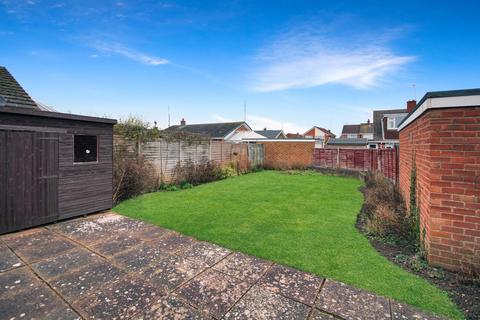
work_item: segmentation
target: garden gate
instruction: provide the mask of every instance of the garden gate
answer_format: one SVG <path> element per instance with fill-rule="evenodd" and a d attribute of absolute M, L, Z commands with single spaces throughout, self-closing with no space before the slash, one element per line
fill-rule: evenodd
<path fill-rule="evenodd" d="M 255 144 L 249 143 L 248 146 L 248 154 L 250 166 L 253 168 L 258 167 L 262 167 L 264 163 L 264 148 L 263 144 Z"/>

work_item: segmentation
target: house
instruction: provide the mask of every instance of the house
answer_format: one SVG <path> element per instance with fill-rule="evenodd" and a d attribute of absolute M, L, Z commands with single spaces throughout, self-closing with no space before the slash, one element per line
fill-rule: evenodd
<path fill-rule="evenodd" d="M 399 145 L 399 137 L 398 126 L 401 122 L 408 114 L 413 109 L 416 104 L 415 100 L 407 101 L 407 109 L 380 110 L 376 110 L 373 112 L 374 126 L 373 138 L 368 145 L 369 148 L 392 148 Z"/>
<path fill-rule="evenodd" d="M 429 263 L 446 268 L 466 272 L 480 269 L 480 132 L 480 89 L 428 92 L 415 106 L 409 105 L 409 113 L 397 126 L 399 133 L 399 187 L 405 199 L 411 199 L 410 192 L 415 191 L 417 204 L 420 212 L 420 230 L 422 230 L 422 240 Z M 416 177 L 415 184 L 412 184 L 412 176 Z"/>
<path fill-rule="evenodd" d="M 351 125 L 344 125 L 342 129 L 342 133 L 341 136 L 342 139 L 373 139 L 373 125 L 370 121 L 369 118 L 366 123 L 355 124 Z"/>
<path fill-rule="evenodd" d="M 367 147 L 369 140 L 365 138 L 330 138 L 325 146 L 325 148 L 330 149 L 363 149 L 367 148 Z"/>
<path fill-rule="evenodd" d="M 314 126 L 303 134 L 303 137 L 307 139 L 315 139 L 316 142 L 315 147 L 318 148 L 323 148 L 328 140 L 337 137 L 331 131 L 321 127 L 315 126 Z"/>
<path fill-rule="evenodd" d="M 287 139 L 301 139 L 305 138 L 301 134 L 297 132 L 298 133 L 287 133 L 286 136 Z"/>
<path fill-rule="evenodd" d="M 267 128 L 262 129 L 264 130 L 258 130 L 254 132 L 263 136 L 268 139 L 285 139 L 286 137 L 285 132 L 284 134 L 283 130 L 267 130 Z"/>
<path fill-rule="evenodd" d="M 212 140 L 221 141 L 239 142 L 245 139 L 265 139 L 265 137 L 253 131 L 247 123 L 242 121 L 238 122 L 209 123 L 199 124 L 193 124 L 187 125 L 185 120 L 181 119 L 180 125 L 171 126 L 163 131 L 168 133 L 181 132 L 185 132 L 199 135 L 207 137 Z"/>
<path fill-rule="evenodd" d="M 0 191 L 0 234 L 112 208 L 113 178 L 112 156 L 113 152 L 113 126 L 116 120 L 55 112 L 45 111 L 33 100 L 13 77 L 6 68 L 0 66 L 0 176 L 2 180 Z"/>

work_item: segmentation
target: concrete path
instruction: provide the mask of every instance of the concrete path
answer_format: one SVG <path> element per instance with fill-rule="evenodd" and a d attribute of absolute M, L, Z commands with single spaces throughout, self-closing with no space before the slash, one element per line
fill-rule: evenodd
<path fill-rule="evenodd" d="M 0 238 L 0 319 L 229 319 L 436 319 L 407 306 L 340 283 L 229 250 L 213 244 L 199 241 L 172 231 L 110 213 L 105 213 L 2 236 Z"/>

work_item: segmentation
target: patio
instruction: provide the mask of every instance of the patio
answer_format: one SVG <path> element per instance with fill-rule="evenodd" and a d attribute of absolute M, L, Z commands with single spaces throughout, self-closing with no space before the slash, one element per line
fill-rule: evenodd
<path fill-rule="evenodd" d="M 0 237 L 0 285 L 3 289 L 0 293 L 0 318 L 5 319 L 183 319 L 337 319 L 437 319 L 408 306 L 337 282 L 226 249 L 210 243 L 202 242 L 175 232 L 112 213 L 104 213 L 6 235 Z"/>

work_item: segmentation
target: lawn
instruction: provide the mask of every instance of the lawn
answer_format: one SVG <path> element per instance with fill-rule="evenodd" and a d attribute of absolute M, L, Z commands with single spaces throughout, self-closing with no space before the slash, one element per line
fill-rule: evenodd
<path fill-rule="evenodd" d="M 291 174 L 283 172 L 264 171 L 203 185 L 190 189 L 173 192 L 160 192 L 147 194 L 121 203 L 113 210 L 127 216 L 144 220 L 204 240 L 216 243 L 226 247 L 344 282 L 436 313 L 460 319 L 462 315 L 445 293 L 422 279 L 405 271 L 378 254 L 368 241 L 355 227 L 356 218 L 364 199 L 358 189 L 361 185 L 360 181 L 352 178 L 328 176 L 312 172 Z"/>

